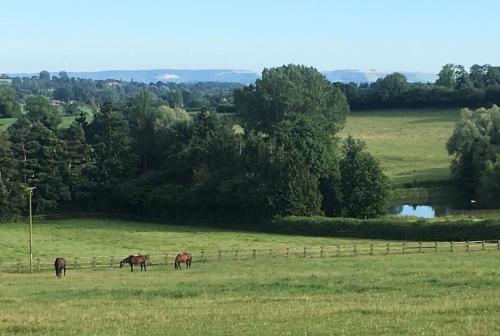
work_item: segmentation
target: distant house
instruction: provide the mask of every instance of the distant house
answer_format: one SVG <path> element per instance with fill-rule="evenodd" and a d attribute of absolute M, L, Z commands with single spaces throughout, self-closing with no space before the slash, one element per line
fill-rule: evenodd
<path fill-rule="evenodd" d="M 64 106 L 66 103 L 64 101 L 58 100 L 53 99 L 51 102 L 53 106 Z"/>
<path fill-rule="evenodd" d="M 109 79 L 105 80 L 106 85 L 111 87 L 120 86 L 122 85 L 122 82 L 117 80 L 116 80 Z"/>
<path fill-rule="evenodd" d="M 12 78 L 6 75 L 0 75 L 0 86 L 8 86 L 12 85 Z"/>

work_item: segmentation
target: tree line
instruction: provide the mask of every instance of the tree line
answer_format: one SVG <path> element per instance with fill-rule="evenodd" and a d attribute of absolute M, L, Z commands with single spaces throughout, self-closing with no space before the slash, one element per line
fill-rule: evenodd
<path fill-rule="evenodd" d="M 389 189 L 389 184 L 378 163 L 364 148 L 364 143 L 351 138 L 342 141 L 337 135 L 342 128 L 349 109 L 344 94 L 315 69 L 303 66 L 290 65 L 265 70 L 255 84 L 234 91 L 234 108 L 238 117 L 233 119 L 206 109 L 193 115 L 169 105 L 148 87 L 143 87 L 123 104 L 117 104 L 110 100 L 102 103 L 91 120 L 82 112 L 68 128 L 60 128 L 61 112 L 42 96 L 26 97 L 25 111 L 0 139 L 0 217 L 6 217 L 22 213 L 26 206 L 26 187 L 36 187 L 33 202 L 36 213 L 64 210 L 114 211 L 168 218 L 191 218 L 203 220 L 228 220 L 233 221 L 287 215 L 318 215 L 360 217 L 372 217 L 385 212 Z"/>
<path fill-rule="evenodd" d="M 133 81 L 129 82 L 113 80 L 97 80 L 77 78 L 70 78 L 66 72 L 61 71 L 58 76 L 52 76 L 46 71 L 42 71 L 38 76 L 26 77 L 13 77 L 11 86 L 0 87 L 0 117 L 18 117 L 22 111 L 21 106 L 25 104 L 28 97 L 35 95 L 45 96 L 66 106 L 66 113 L 74 115 L 78 113 L 78 106 L 85 105 L 97 110 L 105 103 L 109 102 L 116 106 L 124 107 L 128 100 L 136 96 L 140 91 L 147 89 L 155 100 L 171 107 L 180 107 L 190 110 L 198 110 L 204 108 L 226 110 L 232 106 L 232 90 L 244 86 L 236 83 L 204 83 L 182 84 L 159 82 L 147 84 Z"/>
<path fill-rule="evenodd" d="M 495 104 L 500 104 L 500 67 L 488 65 L 474 65 L 467 71 L 462 65 L 446 64 L 438 74 L 437 79 L 434 83 L 410 83 L 402 73 L 393 73 L 370 84 L 366 83 L 359 84 L 351 83 L 346 84 L 340 83 L 335 83 L 346 96 L 352 110 L 361 110 L 395 108 L 439 108 L 468 107 L 472 108 L 483 107 L 489 107 Z"/>

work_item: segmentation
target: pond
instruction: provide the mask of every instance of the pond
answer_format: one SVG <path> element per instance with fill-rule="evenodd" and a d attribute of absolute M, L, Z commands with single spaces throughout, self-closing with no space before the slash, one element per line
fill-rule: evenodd
<path fill-rule="evenodd" d="M 422 218 L 432 218 L 446 216 L 466 212 L 477 210 L 474 206 L 474 204 L 463 204 L 459 205 L 449 203 L 451 204 L 392 204 L 389 209 L 387 213 L 391 215 L 402 216 L 412 216 Z"/>
<path fill-rule="evenodd" d="M 424 218 L 433 218 L 436 216 L 436 212 L 434 208 L 432 206 L 426 205 L 410 205 L 406 204 L 402 206 L 401 211 L 396 215 L 401 216 L 414 216 Z"/>

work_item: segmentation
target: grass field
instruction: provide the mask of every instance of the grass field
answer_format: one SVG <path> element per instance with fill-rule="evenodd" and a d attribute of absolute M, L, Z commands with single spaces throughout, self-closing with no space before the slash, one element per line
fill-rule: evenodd
<path fill-rule="evenodd" d="M 0 118 L 0 132 L 6 131 L 8 127 L 14 123 L 17 119 L 18 118 Z M 58 126 L 61 128 L 65 128 L 69 127 L 76 117 L 74 116 L 64 116 L 63 115 L 61 124 Z"/>
<path fill-rule="evenodd" d="M 492 335 L 500 333 L 500 270 L 498 263 L 500 252 L 485 252 L 350 257 L 346 258 L 260 258 L 246 260 L 202 263 L 194 261 L 191 270 L 175 271 L 170 267 L 153 265 L 144 273 L 115 268 L 103 270 L 68 270 L 66 278 L 57 281 L 52 271 L 30 274 L 0 273 L 0 335 Z M 123 253 L 141 248 L 196 249 L 200 248 L 297 246 L 332 243 L 342 241 L 334 238 L 297 237 L 227 231 L 199 228 L 101 220 L 60 220 L 35 224 L 35 253 L 50 255 L 57 252 L 76 254 L 97 252 L 106 253 Z M 0 224 L 0 237 L 2 257 L 22 254 L 26 246 L 26 233 L 22 223 Z"/>
<path fill-rule="evenodd" d="M 16 118 L 0 118 L 0 131 L 4 131 L 18 119 Z"/>
<path fill-rule="evenodd" d="M 450 159 L 445 147 L 447 140 L 452 134 L 455 123 L 459 117 L 459 109 L 443 109 L 409 110 L 399 109 L 392 110 L 353 112 L 348 116 L 346 126 L 342 132 L 342 136 L 350 134 L 354 137 L 365 141 L 368 149 L 381 163 L 384 170 L 394 183 L 399 184 L 414 182 L 445 180 L 450 177 L 449 165 Z"/>
<path fill-rule="evenodd" d="M 254 233 L 223 230 L 213 228 L 145 223 L 107 219 L 72 219 L 68 220 L 59 220 L 35 221 L 33 225 L 34 247 L 34 257 L 51 258 L 61 255 L 67 257 L 118 256 L 126 257 L 130 254 L 144 253 L 159 254 L 166 252 L 185 250 L 196 252 L 203 250 L 215 251 L 220 250 L 249 250 L 256 249 L 260 250 L 272 248 L 277 249 L 297 246 L 301 247 L 316 247 L 346 243 L 353 244 L 367 241 L 356 239 L 290 236 L 275 234 Z M 0 223 L 0 260 L 5 255 L 15 259 L 25 258 L 27 245 L 28 227 L 26 222 Z"/>

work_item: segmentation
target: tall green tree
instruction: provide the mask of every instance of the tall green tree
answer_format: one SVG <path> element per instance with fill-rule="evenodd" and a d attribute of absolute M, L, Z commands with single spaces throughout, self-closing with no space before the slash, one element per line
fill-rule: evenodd
<path fill-rule="evenodd" d="M 448 88 L 455 88 L 456 84 L 455 79 L 455 74 L 456 66 L 453 64 L 447 64 L 443 66 L 441 70 L 438 74 L 438 78 L 436 81 L 436 85 Z"/>
<path fill-rule="evenodd" d="M 314 68 L 296 65 L 288 65 L 276 68 L 265 69 L 262 74 L 262 78 L 257 80 L 255 84 L 235 91 L 234 98 L 236 109 L 245 122 L 244 128 L 250 128 L 267 133 L 271 133 L 272 127 L 281 121 L 298 116 L 307 116 L 318 127 L 333 135 L 343 126 L 348 110 L 348 106 L 345 96 L 318 71 Z"/>
<path fill-rule="evenodd" d="M 90 145 L 86 143 L 85 129 L 87 128 L 86 115 L 82 112 L 70 126 L 59 131 L 59 136 L 62 142 L 62 154 L 60 162 L 60 171 L 65 183 L 68 187 L 70 191 L 72 204 L 81 208 L 85 208 L 85 203 L 91 196 L 92 191 L 90 187 L 92 184 L 91 175 L 95 168 L 92 158 L 92 149 Z"/>
<path fill-rule="evenodd" d="M 15 90 L 9 87 L 0 87 L 0 118 L 5 117 L 15 117 L 21 114 L 21 108 L 19 104 L 16 99 L 16 94 Z"/>
<path fill-rule="evenodd" d="M 116 196 L 116 190 L 120 183 L 136 175 L 137 157 L 133 150 L 133 142 L 128 121 L 124 116 L 123 112 L 116 111 L 111 103 L 105 103 L 88 126 L 86 132 L 87 143 L 92 146 L 92 161 L 94 164 L 94 168 L 91 174 L 92 186 L 95 195 L 105 206 L 109 206 Z"/>
<path fill-rule="evenodd" d="M 447 143 L 447 147 L 449 154 L 453 156 L 451 168 L 455 175 L 464 186 L 466 190 L 470 192 L 472 196 L 476 197 L 480 196 L 479 189 L 481 177 L 487 166 L 492 166 L 496 161 L 497 154 L 500 154 L 500 110 L 496 105 L 489 109 L 481 108 L 473 111 L 468 109 L 463 109 L 461 113 L 461 117 L 456 125 L 452 135 Z"/>
<path fill-rule="evenodd" d="M 368 153 L 363 151 L 364 143 L 355 139 L 348 137 L 345 142 L 344 147 L 345 154 L 340 164 L 340 168 L 342 179 L 342 191 L 343 215 L 348 217 L 363 218 L 373 217 L 385 213 L 388 204 L 389 190 L 389 186 L 388 181 L 376 159 Z"/>
<path fill-rule="evenodd" d="M 401 95 L 407 92 L 411 88 L 406 78 L 403 74 L 396 72 L 379 79 L 372 85 L 374 89 L 377 94 L 384 103 L 392 102 L 396 99 L 401 97 Z"/>
<path fill-rule="evenodd" d="M 23 185 L 21 184 L 20 177 L 17 171 L 17 165 L 12 152 L 10 143 L 3 133 L 0 133 L 0 218 L 4 219 L 20 214 L 25 208 L 25 194 Z"/>
<path fill-rule="evenodd" d="M 131 127 L 134 135 L 136 147 L 136 151 L 141 160 L 141 164 L 143 171 L 147 171 L 152 166 L 152 157 L 155 151 L 155 129 L 154 125 L 155 119 L 155 112 L 152 106 L 152 100 L 150 92 L 144 88 L 139 93 L 136 98 L 132 109 L 130 118 L 131 122 Z"/>
<path fill-rule="evenodd" d="M 37 187 L 33 197 L 35 211 L 39 213 L 56 209 L 64 201 L 69 200 L 70 196 L 69 189 L 65 183 L 60 170 L 60 163 L 63 156 L 63 144 L 58 135 L 57 129 L 61 119 L 59 112 L 45 97 L 30 97 L 26 105 L 27 114 L 19 118 L 8 130 L 13 152 L 22 181 L 26 186 Z"/>

